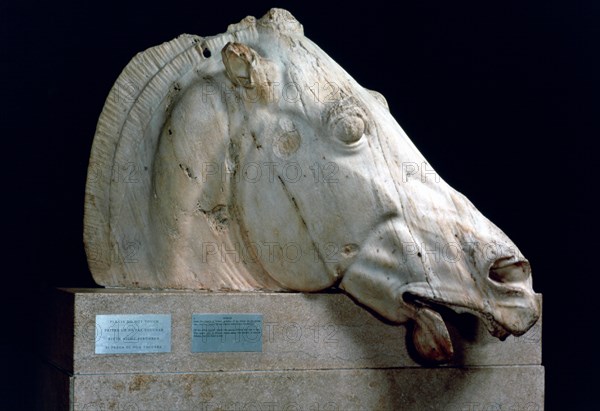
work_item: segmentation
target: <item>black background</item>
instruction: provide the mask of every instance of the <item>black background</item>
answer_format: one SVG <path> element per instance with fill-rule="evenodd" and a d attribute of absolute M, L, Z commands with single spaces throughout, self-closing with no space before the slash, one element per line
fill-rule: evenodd
<path fill-rule="evenodd" d="M 390 6 L 367 0 L 358 7 L 342 1 L 335 4 L 281 3 L 304 25 L 305 33 L 364 86 L 384 93 L 395 117 L 439 174 L 508 234 L 533 264 L 535 291 L 544 293 L 543 363 L 546 367 L 546 410 L 575 410 L 596 408 L 592 402 L 594 366 L 597 353 L 594 297 L 596 288 L 598 243 L 596 166 L 599 104 L 600 1 L 542 1 L 401 1 Z M 136 53 L 185 33 L 215 35 L 247 15 L 261 16 L 276 3 L 175 1 L 114 3 L 108 2 L 40 2 L 0 3 L 0 87 L 1 105 L 3 237 L 2 281 L 4 285 L 0 355 L 4 358 L 1 409 L 30 409 L 34 401 L 33 372 L 37 360 L 36 347 L 45 344 L 39 332 L 45 313 L 43 291 L 52 286 L 94 287 L 82 246 L 83 201 L 87 163 L 97 120 L 109 90 L 122 69 Z"/>

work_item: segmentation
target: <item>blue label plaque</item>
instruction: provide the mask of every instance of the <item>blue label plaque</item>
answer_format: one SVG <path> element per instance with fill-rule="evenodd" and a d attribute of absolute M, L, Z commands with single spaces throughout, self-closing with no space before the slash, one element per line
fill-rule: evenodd
<path fill-rule="evenodd" d="M 262 338 L 263 314 L 236 314 L 228 313 L 226 314 L 193 314 L 192 319 L 192 337 L 191 352 L 262 352 Z"/>

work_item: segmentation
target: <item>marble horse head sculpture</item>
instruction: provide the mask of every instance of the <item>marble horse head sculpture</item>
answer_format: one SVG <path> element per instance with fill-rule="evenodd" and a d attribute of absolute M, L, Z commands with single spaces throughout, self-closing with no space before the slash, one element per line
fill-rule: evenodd
<path fill-rule="evenodd" d="M 414 320 L 412 339 L 420 356 L 433 361 L 447 361 L 454 350 L 439 307 L 478 315 L 494 336 L 522 335 L 539 318 L 540 306 L 532 287 L 530 265 L 509 238 L 476 209 L 468 199 L 443 182 L 393 118 L 382 95 L 363 87 L 303 34 L 303 27 L 289 12 L 275 8 L 260 19 L 249 17 L 229 26 L 226 33 L 211 37 L 185 35 L 138 54 L 124 69 L 109 94 L 100 117 L 91 154 L 86 191 L 84 240 L 90 268 L 96 283 L 108 287 L 250 291 L 317 291 L 336 287 L 395 324 Z"/>

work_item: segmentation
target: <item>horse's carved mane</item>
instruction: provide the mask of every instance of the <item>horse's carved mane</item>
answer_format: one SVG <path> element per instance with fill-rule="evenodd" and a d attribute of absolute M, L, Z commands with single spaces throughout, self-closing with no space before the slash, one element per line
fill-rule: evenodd
<path fill-rule="evenodd" d="M 271 36 L 302 35 L 302 26 L 286 11 L 274 9 L 258 21 L 250 16 L 235 24 L 230 25 L 226 33 L 206 38 L 186 34 L 136 55 L 119 76 L 108 96 L 98 122 L 91 154 L 86 190 L 84 238 L 90 269 L 97 283 L 107 286 L 128 286 L 152 288 L 263 289 L 282 289 L 257 267 L 248 250 L 239 250 L 240 245 L 225 234 L 237 228 L 229 213 L 228 172 L 224 173 L 222 182 L 212 178 L 219 187 L 212 187 L 205 174 L 212 167 L 227 168 L 229 163 L 227 147 L 213 142 L 210 137 L 226 142 L 228 137 L 215 121 L 219 113 L 216 106 L 223 104 L 218 93 L 208 93 L 207 81 L 194 91 L 194 84 L 203 79 L 213 79 L 214 89 L 220 91 L 224 83 L 219 78 L 223 72 L 219 52 L 228 42 L 242 42 L 260 47 L 261 39 Z M 195 97 L 202 104 L 194 108 L 211 114 L 204 117 L 203 129 L 208 130 L 203 141 L 197 141 L 203 148 L 195 153 L 205 153 L 204 158 L 193 158 L 194 164 L 186 164 L 179 155 L 172 158 L 193 183 L 172 173 L 159 154 L 173 130 L 168 128 L 182 98 L 191 99 Z M 173 201 L 190 185 L 198 192 L 197 209 L 192 222 L 175 226 L 166 221 L 159 221 L 161 208 L 172 206 Z M 173 254 L 166 260 L 152 258 L 159 254 L 160 238 L 171 243 L 162 245 L 185 255 L 190 238 L 201 239 L 205 257 L 210 257 L 215 246 L 229 251 L 238 248 L 238 255 L 223 253 L 215 262 L 186 260 L 192 265 L 182 267 L 185 256 Z M 255 275 L 251 274 L 235 261 L 221 261 L 245 257 Z M 182 278 L 172 278 L 171 272 L 188 273 Z M 168 230 L 170 226 L 171 232 L 151 232 Z"/>

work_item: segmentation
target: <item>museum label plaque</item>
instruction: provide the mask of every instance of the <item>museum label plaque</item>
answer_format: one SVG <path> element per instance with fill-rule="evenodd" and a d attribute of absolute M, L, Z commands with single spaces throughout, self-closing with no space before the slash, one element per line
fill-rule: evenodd
<path fill-rule="evenodd" d="M 225 314 L 193 314 L 192 319 L 192 352 L 262 352 L 262 336 L 263 314 L 239 314 L 227 313 Z"/>
<path fill-rule="evenodd" d="M 95 354 L 127 354 L 162 353 L 171 351 L 171 314 L 125 314 L 123 315 L 96 315 L 96 335 Z"/>

